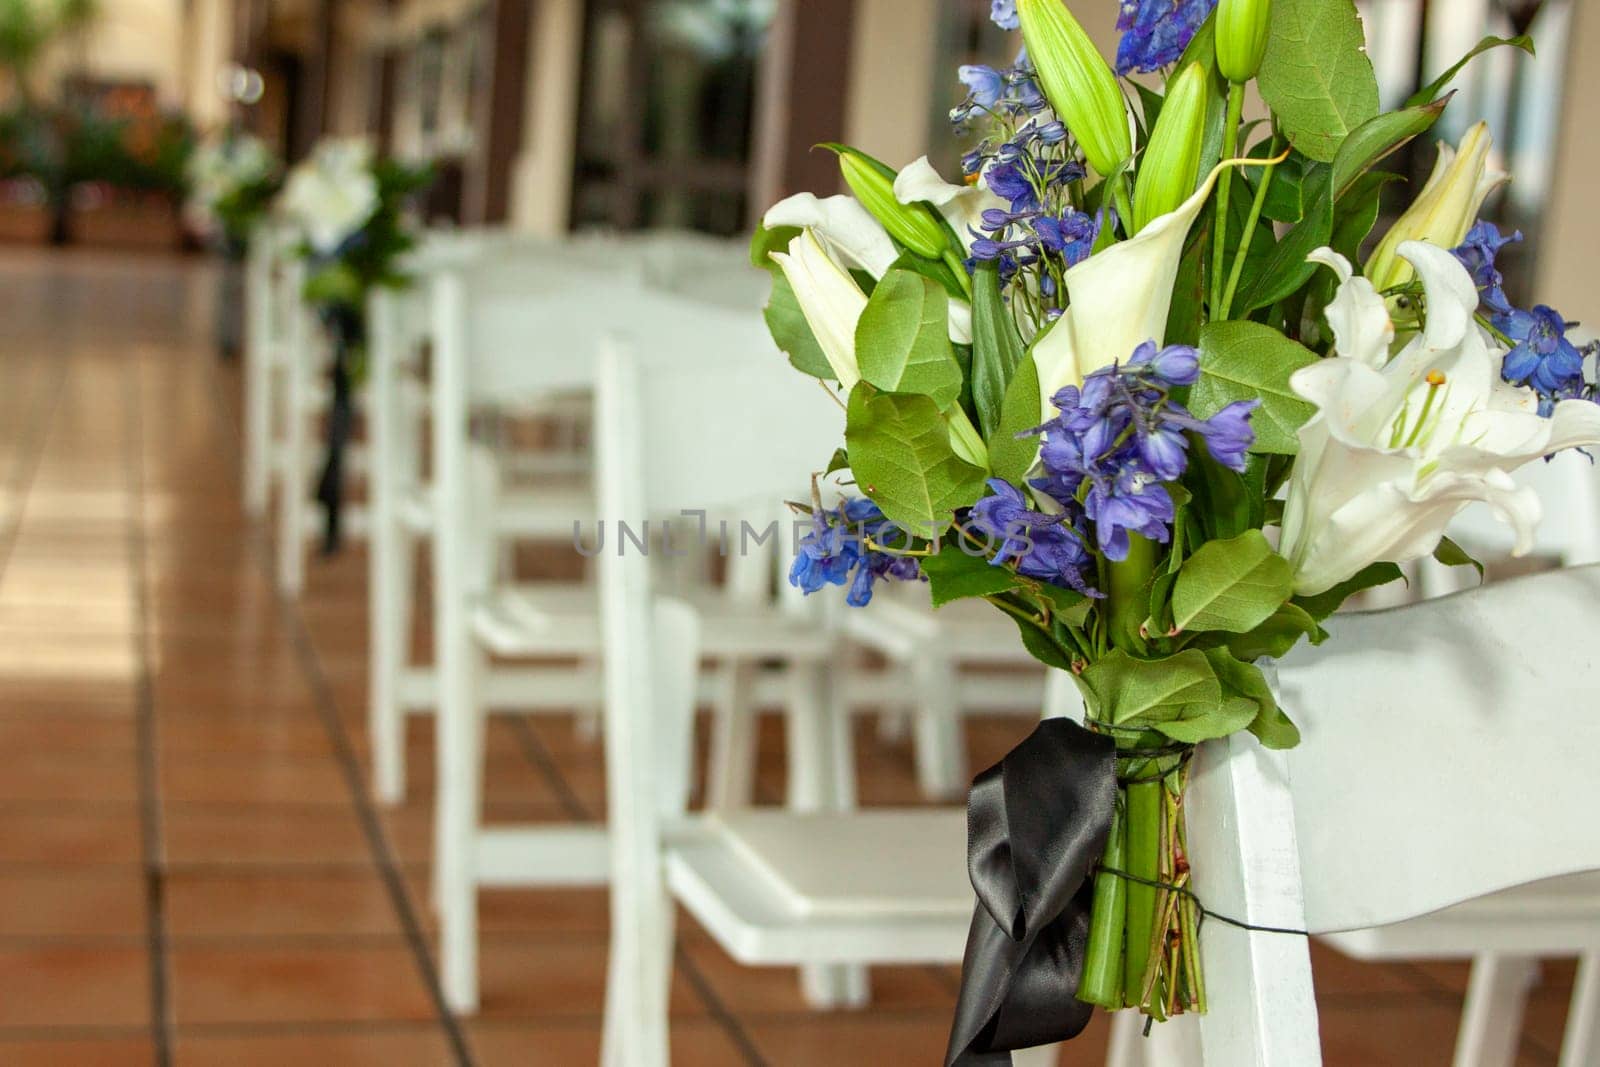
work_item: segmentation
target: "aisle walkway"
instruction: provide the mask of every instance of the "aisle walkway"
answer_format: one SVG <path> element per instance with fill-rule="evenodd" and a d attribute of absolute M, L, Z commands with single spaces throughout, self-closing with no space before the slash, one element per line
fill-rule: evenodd
<path fill-rule="evenodd" d="M 560 1065 L 596 1063 L 604 963 L 605 900 L 600 893 L 496 893 L 485 896 L 484 1009 L 478 1020 L 457 1024 L 439 1009 L 426 904 L 428 789 L 426 729 L 413 729 L 413 792 L 399 812 L 376 813 L 364 785 L 364 561 L 358 549 L 315 565 L 302 603 L 278 603 L 266 580 L 264 543 L 240 518 L 237 489 L 237 377 L 209 351 L 210 275 L 192 262 L 13 253 L 0 254 L 0 827 L 0 1065 L 60 1065 Z M 689 927 L 674 988 L 675 1061 L 693 1067 L 935 1064 L 941 1054 L 956 975 L 946 967 L 878 971 L 871 1012 L 821 1017 L 803 1009 L 791 972 L 742 970 Z M 1460 966 L 1366 968 L 1319 951 L 1317 965 L 1329 1064 L 1338 1067 L 1447 1064 L 1465 972 Z M 490 732 L 490 815 L 566 819 L 598 812 L 602 791 L 598 754 L 563 721 L 496 720 Z M 1556 965 L 1535 998 L 1519 1065 L 1553 1065 L 1571 968 Z M 902 800 L 912 788 L 905 752 L 862 733 L 866 796 Z M 975 727 L 975 751 L 993 758 L 1026 723 Z M 1072 1064 L 1103 1062 L 1099 1030 L 1073 1047 Z M 769 779 L 780 763 L 774 750 L 762 759 Z"/>

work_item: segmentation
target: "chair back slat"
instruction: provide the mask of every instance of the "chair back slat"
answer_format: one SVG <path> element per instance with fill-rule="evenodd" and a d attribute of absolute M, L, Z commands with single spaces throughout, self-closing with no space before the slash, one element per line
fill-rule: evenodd
<path fill-rule="evenodd" d="M 1316 932 L 1351 930 L 1397 922 L 1519 884 L 1600 868 L 1600 838 L 1589 821 L 1600 804 L 1600 775 L 1593 762 L 1600 745 L 1600 717 L 1593 706 L 1600 675 L 1595 639 L 1600 622 L 1600 567 L 1582 567 L 1493 584 L 1466 593 L 1386 611 L 1335 617 L 1326 624 L 1332 638 L 1319 648 L 1297 649 L 1281 667 L 1282 703 L 1302 728 L 1303 744 L 1287 754 L 1305 885 L 1307 923 Z"/>

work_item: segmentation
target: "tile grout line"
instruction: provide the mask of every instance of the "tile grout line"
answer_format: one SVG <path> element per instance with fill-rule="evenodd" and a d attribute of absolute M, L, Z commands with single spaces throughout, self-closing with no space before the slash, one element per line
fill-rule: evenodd
<path fill-rule="evenodd" d="M 16 440 L 16 449 L 4 487 L 9 498 L 9 512 L 0 512 L 0 580 L 4 576 L 22 525 L 24 497 L 29 494 L 42 462 L 52 423 L 66 385 L 68 359 L 64 356 L 57 364 L 57 372 L 52 382 L 36 369 L 34 382 L 39 393 L 45 393 L 48 384 L 48 396 L 38 397 L 42 402 L 32 406 L 34 416 Z"/>
<path fill-rule="evenodd" d="M 279 609 L 302 669 L 313 692 L 313 698 L 353 798 L 353 804 L 373 859 L 385 884 L 439 1017 L 457 1061 L 463 1067 L 471 1067 L 475 1064 L 458 1019 L 445 1002 L 439 976 L 395 856 L 385 836 L 378 815 L 367 792 L 366 783 L 319 656 L 297 606 L 291 600 L 279 598 Z M 258 550 L 261 543 L 259 537 L 252 539 Z M 263 572 L 270 571 L 263 560 Z"/>
<path fill-rule="evenodd" d="M 319 656 L 297 604 L 277 594 L 264 532 L 256 527 L 246 536 L 262 573 L 277 602 L 278 612 L 312 693 L 317 712 L 347 786 L 370 853 L 369 860 L 376 867 L 385 887 L 454 1057 L 459 1067 L 475 1067 L 475 1062 L 458 1019 L 445 1002 L 441 982 L 419 920 L 412 906 L 404 879 L 367 790 L 366 783 Z M 238 439 L 224 428 L 221 417 L 228 401 L 221 380 L 213 365 L 205 373 L 217 402 L 211 406 L 223 447 L 232 453 L 236 470 L 241 458 Z"/>
<path fill-rule="evenodd" d="M 558 797 L 560 805 L 575 822 L 595 822 L 596 817 L 571 786 L 548 748 L 533 729 L 524 715 L 510 715 L 512 729 L 518 740 L 518 749 L 528 764 L 545 779 L 546 783 Z"/>
<path fill-rule="evenodd" d="M 680 944 L 674 947 L 674 957 L 677 965 L 682 968 L 685 977 L 707 1009 L 711 1017 L 729 1036 L 750 1067 L 767 1067 L 767 1062 L 762 1056 L 753 1039 L 735 1014 L 719 997 L 709 981 Z"/>
<path fill-rule="evenodd" d="M 171 962 L 166 916 L 166 883 L 162 864 L 163 828 L 159 789 L 159 764 L 150 632 L 151 594 L 146 569 L 148 554 L 144 527 L 145 515 L 144 427 L 141 384 L 142 358 L 135 357 L 124 364 L 128 443 L 125 447 L 129 518 L 127 532 L 134 619 L 133 634 L 137 667 L 136 688 L 136 721 L 139 801 L 149 961 L 151 1027 L 157 1067 L 168 1067 L 172 1061 L 173 1006 L 171 992 Z"/>

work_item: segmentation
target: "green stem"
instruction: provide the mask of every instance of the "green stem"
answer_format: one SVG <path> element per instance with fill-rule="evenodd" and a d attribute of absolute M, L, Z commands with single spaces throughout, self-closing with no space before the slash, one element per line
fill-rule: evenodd
<path fill-rule="evenodd" d="M 1124 935 L 1127 881 L 1119 876 L 1102 872 L 1096 875 L 1084 969 L 1077 996 L 1082 1001 L 1112 1010 L 1124 1007 Z M 1114 811 L 1111 829 L 1102 863 L 1107 868 L 1122 870 L 1125 856 L 1123 805 L 1118 804 Z"/>
<path fill-rule="evenodd" d="M 1149 613 L 1149 583 L 1154 572 L 1156 548 L 1153 542 L 1139 535 L 1130 535 L 1130 547 L 1127 559 L 1110 564 L 1109 587 L 1110 640 L 1113 646 L 1132 652 L 1143 652 L 1146 646 L 1138 631 Z"/>
<path fill-rule="evenodd" d="M 1159 778 L 1129 784 L 1126 789 L 1127 801 L 1127 839 L 1124 871 L 1135 878 L 1150 882 L 1158 881 L 1161 838 L 1162 785 Z M 1129 880 L 1126 889 L 1126 941 L 1128 956 L 1125 969 L 1124 993 L 1130 1007 L 1142 1004 L 1147 969 L 1153 961 L 1151 946 L 1157 917 L 1158 891 L 1152 886 Z"/>
<path fill-rule="evenodd" d="M 972 281 L 964 262 L 952 249 L 946 248 L 943 254 L 944 262 L 954 274 L 957 281 L 965 293 L 970 302 L 972 295 Z"/>
<path fill-rule="evenodd" d="M 1213 249 L 1210 293 L 1211 321 L 1217 321 L 1223 317 L 1216 314 L 1222 302 L 1223 277 L 1229 203 L 1232 176 L 1225 172 L 1219 180 L 1213 236 Z M 1244 99 L 1244 85 L 1234 83 L 1230 85 L 1222 151 L 1222 160 L 1230 160 L 1235 155 Z"/>
<path fill-rule="evenodd" d="M 1221 301 L 1220 313 L 1214 318 L 1225 321 L 1229 316 L 1234 298 L 1253 235 L 1263 212 L 1265 197 L 1275 174 L 1276 164 L 1270 164 L 1263 171 L 1240 242 L 1236 250 Z M 1279 153 L 1279 141 L 1275 133 L 1269 154 L 1274 157 Z"/>
<path fill-rule="evenodd" d="M 1114 179 L 1113 194 L 1117 210 L 1121 218 L 1124 234 L 1128 237 L 1134 236 L 1134 215 L 1126 177 L 1120 176 Z"/>

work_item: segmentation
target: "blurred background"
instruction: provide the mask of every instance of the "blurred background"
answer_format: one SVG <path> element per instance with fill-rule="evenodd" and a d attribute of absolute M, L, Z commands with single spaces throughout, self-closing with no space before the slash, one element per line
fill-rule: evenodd
<path fill-rule="evenodd" d="M 584 231 L 690 230 L 736 240 L 782 195 L 838 189 L 837 161 L 814 144 L 847 141 L 898 167 L 926 153 L 949 176 L 963 148 L 948 132 L 959 63 L 1008 63 L 1016 42 L 989 23 L 989 0 L 0 0 L 0 787 L 0 1064 L 406 1065 L 596 1063 L 606 957 L 605 892 L 488 890 L 483 894 L 482 1009 L 470 1019 L 446 1010 L 432 955 L 438 932 L 429 897 L 432 771 L 425 723 L 407 735 L 413 774 L 400 804 L 375 805 L 367 776 L 367 561 L 361 539 L 310 567 L 302 599 L 281 599 L 271 580 L 270 531 L 240 511 L 241 368 L 216 356 L 218 332 L 243 300 L 186 205 L 196 149 L 225 131 L 251 132 L 292 165 L 326 136 L 365 136 L 382 155 L 432 168 L 423 216 L 433 230 L 503 228 L 552 240 Z M 1487 34 L 1532 33 L 1538 58 L 1499 48 L 1469 66 L 1443 123 L 1388 164 L 1417 183 L 1431 170 L 1436 144 L 1485 117 L 1513 183 L 1485 212 L 1526 237 L 1501 257 L 1513 303 L 1549 302 L 1574 319 L 1599 321 L 1600 155 L 1600 0 L 1359 0 L 1386 107 L 1405 99 Z M 955 967 L 877 970 L 869 1011 L 822 1013 L 807 1008 L 792 971 L 745 969 L 683 922 L 672 999 L 676 1063 L 863 1066 L 938 1062 L 956 993 Z M 1465 962 L 1365 964 L 1313 946 L 1326 1059 L 1332 1067 L 1412 1067 L 1450 1063 L 1469 974 Z M 596 818 L 606 805 L 598 741 L 567 722 L 501 715 L 487 729 L 488 816 L 557 821 Z M 1556 1066 L 1574 967 L 1566 960 L 1526 977 L 1534 995 L 1499 1045 L 1516 1067 Z M 857 737 L 863 804 L 923 802 L 906 738 L 865 726 Z M 1033 720 L 1026 714 L 969 720 L 963 727 L 974 770 L 1003 755 Z M 783 796 L 783 732 L 769 721 L 761 734 L 758 800 Z M 1115 52 L 1117 0 L 1071 0 L 1106 55 Z M 1104 1063 L 1105 1027 L 1100 1021 L 1062 1062 Z"/>
<path fill-rule="evenodd" d="M 384 152 L 437 167 L 427 214 L 434 223 L 501 224 L 550 235 L 584 227 L 687 228 L 728 235 L 745 232 L 759 208 L 794 190 L 826 190 L 838 184 L 830 159 L 809 149 L 827 139 L 856 144 L 896 167 L 928 151 L 948 174 L 961 150 L 946 132 L 945 112 L 960 96 L 953 74 L 959 62 L 1004 60 L 1011 45 L 988 21 L 985 0 L 73 0 L 0 1 L 0 53 L 6 103 L 0 117 L 0 239 L 28 243 L 179 246 L 185 158 L 200 133 L 231 125 L 257 133 L 292 163 L 325 134 L 366 134 Z M 1513 184 L 1496 208 L 1501 222 L 1526 233 L 1511 275 L 1574 315 L 1594 306 L 1580 278 L 1598 227 L 1586 205 L 1600 146 L 1584 113 L 1600 79 L 1580 61 L 1600 40 L 1600 11 L 1580 0 L 1361 0 L 1386 107 L 1397 103 L 1486 34 L 1534 33 L 1538 60 L 1498 50 L 1473 64 L 1438 132 L 1453 141 L 1472 117 L 1487 117 Z M 1090 31 L 1114 49 L 1115 2 L 1078 4 Z M 1397 170 L 1425 174 L 1432 142 L 1416 144 Z"/>

